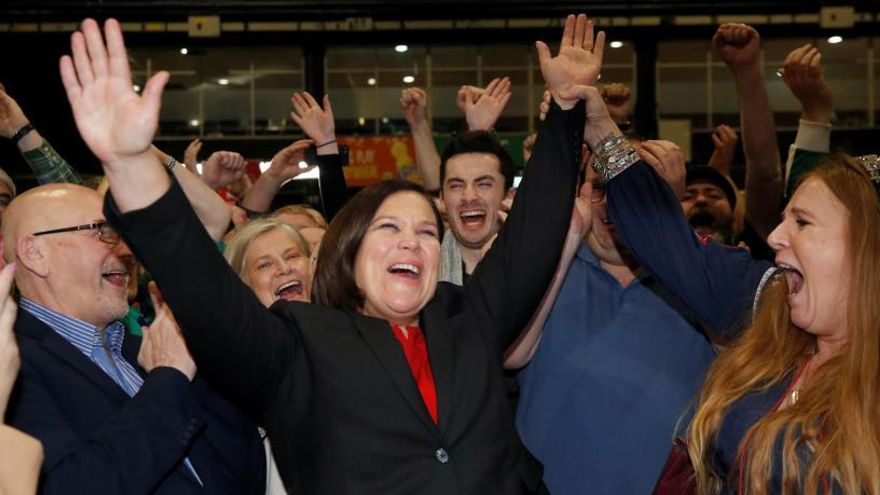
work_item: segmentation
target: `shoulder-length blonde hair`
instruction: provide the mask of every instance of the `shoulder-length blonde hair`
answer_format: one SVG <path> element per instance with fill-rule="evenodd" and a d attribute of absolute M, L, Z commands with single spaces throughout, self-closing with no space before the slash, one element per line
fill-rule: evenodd
<path fill-rule="evenodd" d="M 803 390 L 796 405 L 767 414 L 751 426 L 739 444 L 737 455 L 743 462 L 734 466 L 731 473 L 718 473 L 713 471 L 711 445 L 717 438 L 720 426 L 729 407 L 748 393 L 763 392 L 791 376 L 817 343 L 815 337 L 792 325 L 787 298 L 788 289 L 783 277 L 765 291 L 751 328 L 715 361 L 699 394 L 697 409 L 688 431 L 688 450 L 695 469 L 699 493 L 719 493 L 725 476 L 730 484 L 739 482 L 729 478 L 742 469 L 743 493 L 765 493 L 781 487 L 770 487 L 773 463 L 782 466 L 782 494 L 797 493 L 817 494 L 829 476 L 847 493 L 880 493 L 880 324 L 880 204 L 877 191 L 864 169 L 849 157 L 838 155 L 806 176 L 823 182 L 848 211 L 847 251 L 852 260 L 847 313 L 848 337 L 840 352 L 816 370 Z M 806 467 L 796 454 L 798 449 L 809 449 L 811 457 Z M 782 441 L 781 459 L 774 459 L 780 437 Z"/>
<path fill-rule="evenodd" d="M 298 245 L 304 256 L 308 258 L 311 254 L 311 247 L 295 227 L 275 219 L 264 218 L 251 221 L 246 224 L 227 237 L 224 257 L 233 269 L 240 277 L 245 278 L 245 260 L 247 252 L 255 239 L 262 235 L 275 230 L 281 230 L 289 235 L 292 241 Z"/>

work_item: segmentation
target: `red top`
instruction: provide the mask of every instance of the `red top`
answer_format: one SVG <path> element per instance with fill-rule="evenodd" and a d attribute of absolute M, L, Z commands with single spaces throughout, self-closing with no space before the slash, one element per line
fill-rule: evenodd
<path fill-rule="evenodd" d="M 392 325 L 393 333 L 401 345 L 406 359 L 410 367 L 424 402 L 435 424 L 438 422 L 438 416 L 436 388 L 427 350 L 426 341 L 422 332 L 418 326 L 406 326 L 406 333 L 398 325 Z"/>

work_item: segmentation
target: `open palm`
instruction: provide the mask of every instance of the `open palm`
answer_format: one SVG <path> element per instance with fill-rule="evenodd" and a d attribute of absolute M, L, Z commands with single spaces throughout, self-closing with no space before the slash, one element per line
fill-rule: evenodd
<path fill-rule="evenodd" d="M 604 50 L 605 36 L 604 32 L 599 32 L 594 39 L 592 22 L 587 20 L 587 16 L 582 14 L 576 17 L 571 15 L 566 19 L 559 51 L 556 57 L 552 57 L 548 46 L 542 42 L 537 43 L 539 60 L 543 76 L 548 89 L 553 93 L 557 93 L 574 85 L 581 85 L 588 86 L 594 84 L 600 74 Z"/>
<path fill-rule="evenodd" d="M 106 48 L 97 24 L 93 19 L 83 21 L 81 32 L 74 33 L 71 40 L 72 56 L 64 56 L 61 60 L 61 75 L 79 132 L 93 153 L 104 163 L 111 166 L 116 162 L 124 158 L 148 152 L 157 127 L 162 90 L 168 79 L 167 72 L 159 72 L 149 80 L 141 97 L 133 90 L 127 57 L 119 24 L 114 20 L 108 20 L 105 25 Z"/>

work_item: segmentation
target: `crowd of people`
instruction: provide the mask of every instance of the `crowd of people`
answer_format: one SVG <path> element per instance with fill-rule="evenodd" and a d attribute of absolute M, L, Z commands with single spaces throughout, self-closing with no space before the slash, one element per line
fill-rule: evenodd
<path fill-rule="evenodd" d="M 4 266 L 0 274 L 0 414 L 0 493 L 295 494 L 461 493 L 465 494 L 880 493 L 880 277 L 880 157 L 830 153 L 832 96 L 815 46 L 793 47 L 780 73 L 803 110 L 796 140 L 782 160 L 763 76 L 758 31 L 744 24 L 721 24 L 712 40 L 713 51 L 731 69 L 740 109 L 740 129 L 720 125 L 712 135 L 716 150 L 708 162 L 687 167 L 679 145 L 638 135 L 629 115 L 632 93 L 621 83 L 598 86 L 606 36 L 584 14 L 566 17 L 558 49 L 535 43 L 545 85 L 538 132 L 524 141 L 525 173 L 514 189 L 514 160 L 491 130 L 512 96 L 510 78 L 496 78 L 484 88 L 463 85 L 457 97 L 467 128 L 438 151 L 427 114 L 429 93 L 417 87 L 402 89 L 400 105 L 411 131 L 422 185 L 396 178 L 348 194 L 330 97 L 293 93 L 291 117 L 307 137 L 279 150 L 257 180 L 249 180 L 241 153 L 215 151 L 196 169 L 201 141 L 192 142 L 181 163 L 153 145 L 168 72 L 154 74 L 140 94 L 134 91 L 120 23 L 84 20 L 59 68 L 80 136 L 103 166 L 104 177 L 85 181 L 32 125 L 17 101 L 0 86 L 0 135 L 14 142 L 42 185 L 20 193 L 7 173 L 0 174 L 0 213 Z M 270 209 L 283 184 L 319 166 L 322 211 L 303 204 Z M 744 191 L 730 178 L 730 168 L 741 140 L 747 169 Z"/>

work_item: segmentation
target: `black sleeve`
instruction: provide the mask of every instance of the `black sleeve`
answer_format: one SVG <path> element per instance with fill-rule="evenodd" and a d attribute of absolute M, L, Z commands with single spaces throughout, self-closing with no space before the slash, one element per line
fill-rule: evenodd
<path fill-rule="evenodd" d="M 63 406 L 54 397 L 36 364 L 24 359 L 15 403 L 10 412 L 10 424 L 42 441 L 45 456 L 41 471 L 41 493 L 63 494 L 70 493 L 108 494 L 125 493 L 150 494 L 183 459 L 191 445 L 195 434 L 204 426 L 203 411 L 186 376 L 172 368 L 162 367 L 154 369 L 147 377 L 137 394 L 128 401 L 122 410 L 110 417 L 95 419 L 101 424 L 87 437 L 83 437 L 79 426 L 68 422 Z"/>
<path fill-rule="evenodd" d="M 214 389 L 260 421 L 262 408 L 273 393 L 293 359 L 298 334 L 289 327 L 293 325 L 270 312 L 229 266 L 201 224 L 173 176 L 171 186 L 161 198 L 146 208 L 122 214 L 118 210 L 110 192 L 105 197 L 105 215 L 153 276 L 182 329 L 189 349 L 198 367 L 198 372 Z"/>
<path fill-rule="evenodd" d="M 577 176 L 580 167 L 585 117 L 585 104 L 580 100 L 574 108 L 563 112 L 554 102 L 538 134 L 531 160 L 527 166 L 511 211 L 493 246 L 480 263 L 465 287 L 468 303 L 474 303 L 490 322 L 500 351 L 506 349 L 526 326 L 541 300 L 556 269 L 570 222 Z"/>
<path fill-rule="evenodd" d="M 679 298 L 711 328 L 717 332 L 727 334 L 742 329 L 742 324 L 750 320 L 755 293 L 767 271 L 773 267 L 770 263 L 754 261 L 746 250 L 722 245 L 715 242 L 701 243 L 685 219 L 680 203 L 666 182 L 647 164 L 640 161 L 619 174 L 608 183 L 607 192 L 608 210 L 621 242 L 629 249 L 633 256 Z"/>
<path fill-rule="evenodd" d="M 343 171 L 343 167 L 340 154 L 317 155 L 319 170 L 319 185 L 325 218 L 329 223 L 348 200 L 348 191 Z"/>

